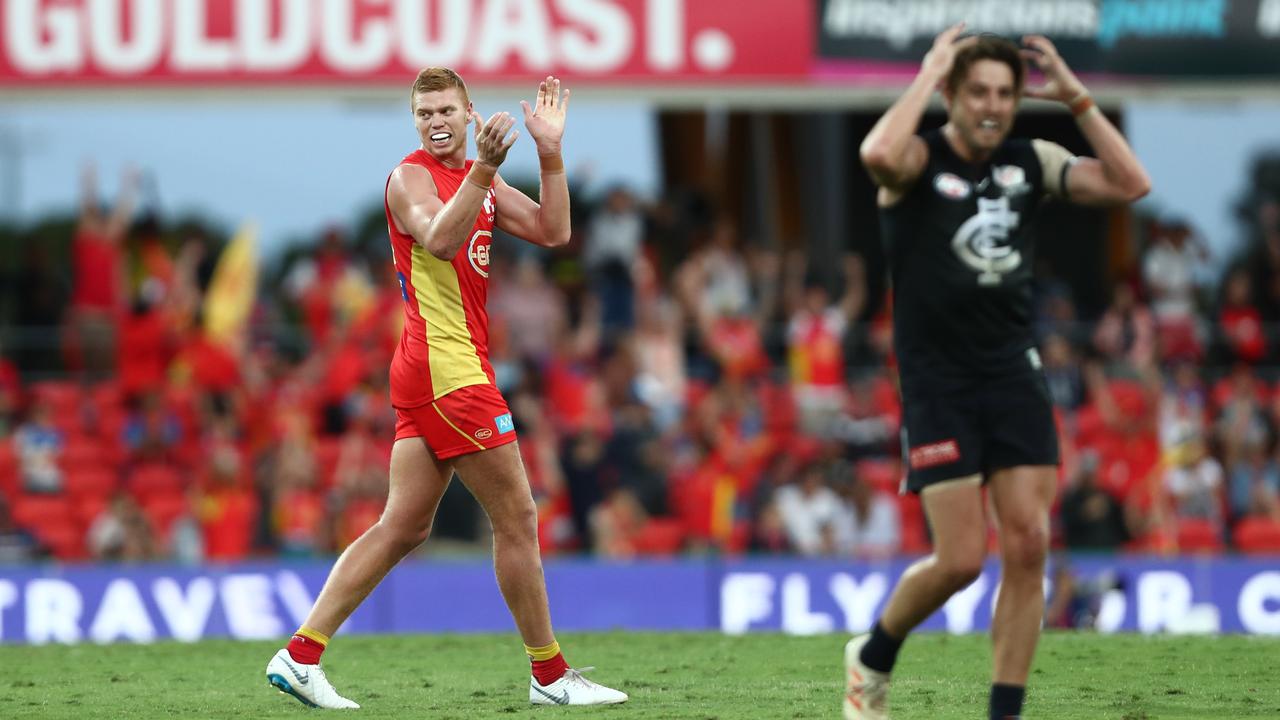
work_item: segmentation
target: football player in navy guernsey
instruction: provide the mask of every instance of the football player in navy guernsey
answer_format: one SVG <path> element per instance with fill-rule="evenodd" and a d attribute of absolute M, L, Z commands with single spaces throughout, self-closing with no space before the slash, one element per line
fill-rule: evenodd
<path fill-rule="evenodd" d="M 1092 206 L 1134 202 L 1149 191 L 1149 177 L 1122 136 L 1095 106 L 1089 94 L 1045 36 L 1027 36 L 1020 45 L 992 35 L 961 37 L 963 24 L 940 33 L 907 91 L 879 120 L 860 147 L 861 159 L 878 186 L 877 198 L 893 285 L 895 351 L 899 362 L 908 489 L 919 494 L 933 534 L 934 553 L 911 566 L 898 583 L 871 632 L 851 640 L 844 650 L 847 682 L 843 716 L 850 720 L 880 720 L 888 717 L 887 694 L 896 657 L 909 632 L 980 575 L 988 544 L 982 490 L 986 485 L 998 530 L 1002 573 L 992 625 L 994 665 L 990 702 L 991 720 L 1020 717 L 1028 673 L 1038 639 L 1044 607 L 1042 584 L 1058 461 L 1057 439 L 1051 402 L 1034 342 L 1032 323 L 1032 264 L 1035 240 L 1027 229 L 1046 195 Z M 1054 142 L 1007 138 L 1022 96 L 1060 102 L 1069 108 L 1097 157 L 1076 157 Z M 916 134 L 923 111 L 939 87 L 949 119 L 941 130 Z M 1041 87 L 1024 87 L 1027 60 L 1044 73 Z"/>

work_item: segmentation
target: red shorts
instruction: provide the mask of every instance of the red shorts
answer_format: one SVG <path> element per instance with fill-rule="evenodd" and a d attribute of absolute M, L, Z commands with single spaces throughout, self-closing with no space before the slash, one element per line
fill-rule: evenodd
<path fill-rule="evenodd" d="M 517 440 L 511 413 L 496 386 L 484 384 L 464 387 L 454 391 L 429 404 L 413 408 L 396 408 L 397 420 L 395 439 L 422 437 L 429 449 L 441 460 L 497 447 Z"/>

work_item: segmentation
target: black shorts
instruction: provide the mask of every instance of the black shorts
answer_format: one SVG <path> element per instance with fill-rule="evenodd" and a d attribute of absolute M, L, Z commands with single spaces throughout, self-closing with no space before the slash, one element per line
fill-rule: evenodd
<path fill-rule="evenodd" d="M 1037 373 L 986 381 L 956 391 L 910 394 L 903 398 L 903 455 L 908 470 L 907 489 L 917 493 L 929 485 L 980 474 L 984 483 L 994 471 L 1017 466 L 1040 466 L 1057 465 L 1059 461 L 1058 439 L 1051 398 L 1044 377 Z"/>

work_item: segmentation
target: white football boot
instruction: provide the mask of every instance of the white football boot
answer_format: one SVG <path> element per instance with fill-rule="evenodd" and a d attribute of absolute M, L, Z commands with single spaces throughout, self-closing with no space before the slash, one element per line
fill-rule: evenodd
<path fill-rule="evenodd" d="M 309 707 L 329 709 L 358 709 L 360 705 L 339 695 L 329 682 L 320 664 L 302 664 L 293 660 L 286 649 L 280 649 L 266 666 L 266 676 L 270 684 L 282 693 L 290 695 Z"/>
<path fill-rule="evenodd" d="M 597 705 L 622 703 L 628 700 L 627 694 L 598 684 L 587 679 L 582 673 L 595 668 L 588 667 L 580 669 L 568 669 L 561 678 L 546 686 L 540 684 L 536 678 L 531 677 L 529 696 L 531 704 L 538 705 Z"/>
<path fill-rule="evenodd" d="M 845 646 L 844 662 L 846 673 L 846 690 L 843 703 L 843 716 L 845 720 L 889 720 L 887 698 L 890 680 L 890 674 L 868 668 L 860 661 L 860 652 L 870 638 L 869 634 L 852 638 Z"/>

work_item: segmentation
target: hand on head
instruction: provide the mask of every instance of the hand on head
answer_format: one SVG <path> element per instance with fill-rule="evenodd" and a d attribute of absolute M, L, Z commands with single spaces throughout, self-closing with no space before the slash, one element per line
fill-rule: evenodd
<path fill-rule="evenodd" d="M 1043 84 L 1035 86 L 1028 84 L 1024 89 L 1023 94 L 1028 97 L 1069 103 L 1087 92 L 1084 86 L 1075 76 L 1061 56 L 1054 45 L 1047 37 L 1039 35 L 1029 35 L 1022 38 L 1024 48 L 1021 52 L 1023 57 L 1042 72 L 1045 80 Z"/>

